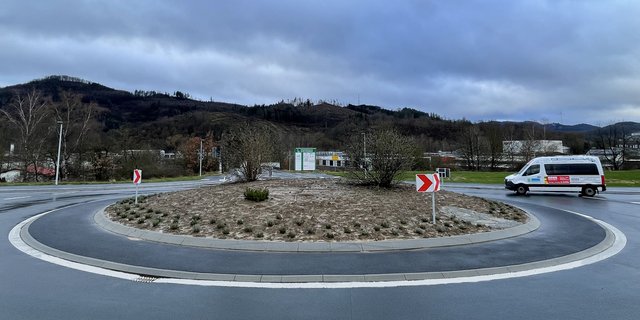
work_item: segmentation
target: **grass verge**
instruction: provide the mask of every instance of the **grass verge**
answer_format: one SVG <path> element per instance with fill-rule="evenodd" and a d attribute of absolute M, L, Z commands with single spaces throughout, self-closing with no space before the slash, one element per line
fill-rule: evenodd
<path fill-rule="evenodd" d="M 494 172 L 460 171 L 451 171 L 451 177 L 443 180 L 447 182 L 466 183 L 493 184 L 504 184 L 504 178 L 512 172 Z M 605 171 L 605 174 L 607 186 L 616 187 L 640 187 L 640 170 L 623 170 L 621 171 Z M 427 173 L 427 171 L 405 171 L 400 174 L 399 180 L 404 181 L 415 181 L 415 175 L 419 173 Z M 330 172 L 328 171 L 323 173 L 344 177 L 346 176 L 346 172 Z"/>

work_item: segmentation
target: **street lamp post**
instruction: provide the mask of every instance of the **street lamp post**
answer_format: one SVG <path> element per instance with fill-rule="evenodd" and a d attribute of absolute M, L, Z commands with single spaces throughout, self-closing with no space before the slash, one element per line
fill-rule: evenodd
<path fill-rule="evenodd" d="M 57 121 L 57 125 L 58 123 L 60 126 L 59 140 L 58 147 L 57 157 L 56 168 L 55 185 L 58 185 L 59 179 L 60 164 L 61 148 L 62 137 L 63 123 L 62 121 Z"/>

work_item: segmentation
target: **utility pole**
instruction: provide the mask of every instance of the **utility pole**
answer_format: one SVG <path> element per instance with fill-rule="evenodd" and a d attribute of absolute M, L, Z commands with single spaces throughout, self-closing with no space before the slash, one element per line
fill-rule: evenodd
<path fill-rule="evenodd" d="M 62 121 L 57 121 L 57 122 L 60 126 L 59 140 L 58 147 L 57 157 L 56 168 L 55 185 L 58 185 L 59 179 L 60 164 L 61 148 L 62 137 L 63 123 Z"/>

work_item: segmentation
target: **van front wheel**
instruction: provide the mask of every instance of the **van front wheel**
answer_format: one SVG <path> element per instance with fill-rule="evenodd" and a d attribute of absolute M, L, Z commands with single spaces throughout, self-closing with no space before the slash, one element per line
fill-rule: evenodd
<path fill-rule="evenodd" d="M 528 191 L 529 190 L 527 186 L 525 185 L 521 184 L 517 186 L 515 192 L 516 190 L 516 194 L 521 195 L 525 195 Z"/>
<path fill-rule="evenodd" d="M 597 191 L 597 190 L 595 187 L 591 186 L 585 186 L 587 187 L 583 187 L 582 192 L 581 192 L 583 196 L 592 197 L 596 195 Z"/>

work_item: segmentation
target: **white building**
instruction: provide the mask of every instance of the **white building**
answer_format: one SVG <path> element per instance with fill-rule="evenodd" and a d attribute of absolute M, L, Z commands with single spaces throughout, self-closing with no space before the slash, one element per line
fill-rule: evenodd
<path fill-rule="evenodd" d="M 508 141 L 503 141 L 503 152 L 513 154 L 521 154 L 527 151 L 532 152 L 536 154 L 565 154 L 569 153 L 569 148 L 563 146 L 562 140 L 510 140 Z"/>
<path fill-rule="evenodd" d="M 330 168 L 344 168 L 348 159 L 347 155 L 343 152 L 339 151 L 317 151 L 316 154 L 316 161 L 317 167 Z"/>

